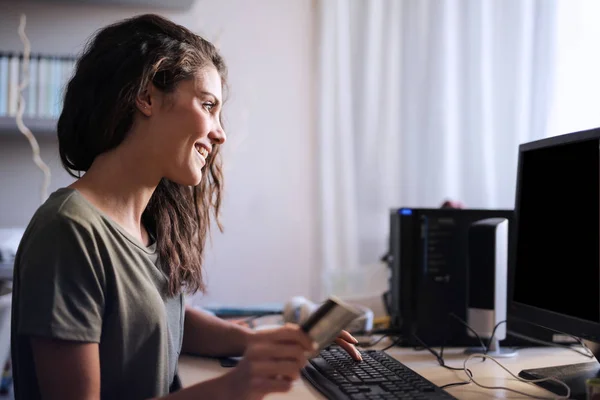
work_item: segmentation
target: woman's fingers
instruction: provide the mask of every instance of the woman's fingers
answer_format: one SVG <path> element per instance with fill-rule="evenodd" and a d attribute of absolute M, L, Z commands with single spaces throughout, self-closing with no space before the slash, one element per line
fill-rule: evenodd
<path fill-rule="evenodd" d="M 354 359 L 358 361 L 362 360 L 362 358 L 359 351 L 355 348 L 354 344 L 357 344 L 358 342 L 348 331 L 343 330 L 335 341 L 335 343 L 341 347 Z"/>
<path fill-rule="evenodd" d="M 263 360 L 274 361 L 291 361 L 295 363 L 297 368 L 303 368 L 307 361 L 305 348 L 299 345 L 275 343 L 259 343 L 249 348 L 245 355 L 246 359 L 259 361 Z"/>
<path fill-rule="evenodd" d="M 306 333 L 301 328 L 301 327 L 295 324 L 285 324 L 283 327 L 271 330 L 267 330 L 257 333 L 257 339 L 262 341 L 265 340 L 271 342 L 288 342 L 297 343 L 304 347 L 305 351 L 310 351 L 314 350 L 314 343 Z"/>
<path fill-rule="evenodd" d="M 342 339 L 349 343 L 356 344 L 358 344 L 359 343 L 357 339 L 356 339 L 347 331 L 343 330 L 338 337 L 338 339 Z"/>
<path fill-rule="evenodd" d="M 361 356 L 359 351 L 356 349 L 354 345 L 341 338 L 337 338 L 336 340 L 335 338 L 335 343 L 337 344 L 345 350 L 353 359 L 357 361 L 361 361 L 362 360 L 362 356 Z"/>
<path fill-rule="evenodd" d="M 241 361 L 232 373 L 233 381 L 238 382 L 235 389 L 240 395 L 235 398 L 261 399 L 266 394 L 274 392 L 286 392 L 290 390 L 292 382 L 300 377 L 301 370 L 307 362 L 307 354 L 313 350 L 313 342 L 307 334 L 297 325 L 290 324 L 280 328 L 256 332 L 251 336 Z"/>

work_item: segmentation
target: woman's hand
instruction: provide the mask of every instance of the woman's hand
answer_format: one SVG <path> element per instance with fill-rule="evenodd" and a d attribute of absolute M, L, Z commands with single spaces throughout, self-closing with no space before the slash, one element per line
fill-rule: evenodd
<path fill-rule="evenodd" d="M 301 370 L 307 362 L 307 354 L 314 350 L 314 343 L 298 325 L 292 324 L 287 324 L 283 327 L 269 330 L 256 331 L 249 339 L 243 357 L 237 366 L 229 373 L 231 388 L 235 399 L 248 400 L 258 400 L 270 393 L 277 392 L 286 392 L 290 390 L 293 381 L 299 378 Z"/>
<path fill-rule="evenodd" d="M 335 340 L 334 342 L 346 351 L 354 360 L 361 361 L 362 359 L 360 353 L 355 346 L 359 341 L 353 337 L 350 333 L 344 330 L 340 334 Z"/>

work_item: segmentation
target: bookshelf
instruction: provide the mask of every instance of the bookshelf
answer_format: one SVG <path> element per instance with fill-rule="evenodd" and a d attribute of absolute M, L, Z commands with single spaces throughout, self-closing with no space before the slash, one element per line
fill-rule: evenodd
<path fill-rule="evenodd" d="M 18 107 L 19 96 L 23 96 L 25 102 L 24 123 L 36 136 L 47 137 L 55 136 L 57 119 L 61 111 L 63 90 L 73 73 L 76 61 L 75 57 L 66 55 L 31 54 L 29 60 L 29 85 L 19 92 L 19 84 L 23 81 L 24 62 L 23 53 L 0 52 L 0 138 L 8 136 L 21 135 L 17 127 L 15 117 Z"/>
<path fill-rule="evenodd" d="M 23 122 L 32 132 L 36 137 L 41 138 L 39 137 L 47 138 L 56 137 L 56 128 L 57 120 L 50 118 L 24 117 Z M 23 135 L 18 129 L 15 117 L 0 116 L 0 137 L 14 136 Z"/>

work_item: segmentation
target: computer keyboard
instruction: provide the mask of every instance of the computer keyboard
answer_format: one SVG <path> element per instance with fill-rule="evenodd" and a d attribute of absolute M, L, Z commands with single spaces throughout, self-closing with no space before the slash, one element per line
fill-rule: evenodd
<path fill-rule="evenodd" d="M 418 399 L 455 399 L 455 398 L 403 364 L 382 351 L 370 350 L 360 351 L 364 361 L 358 362 L 353 360 L 344 350 L 337 346 L 330 346 L 320 352 L 319 356 L 312 358 L 302 371 L 302 375 L 318 390 L 330 400 Z"/>

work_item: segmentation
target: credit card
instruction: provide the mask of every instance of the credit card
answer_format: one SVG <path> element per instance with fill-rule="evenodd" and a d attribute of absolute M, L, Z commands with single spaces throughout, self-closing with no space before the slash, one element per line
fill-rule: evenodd
<path fill-rule="evenodd" d="M 323 349 L 332 343 L 347 326 L 355 319 L 361 315 L 360 311 L 351 305 L 346 303 L 335 297 L 331 297 L 311 314 L 301 327 L 318 346 L 318 348 L 312 356 L 316 355 Z"/>

